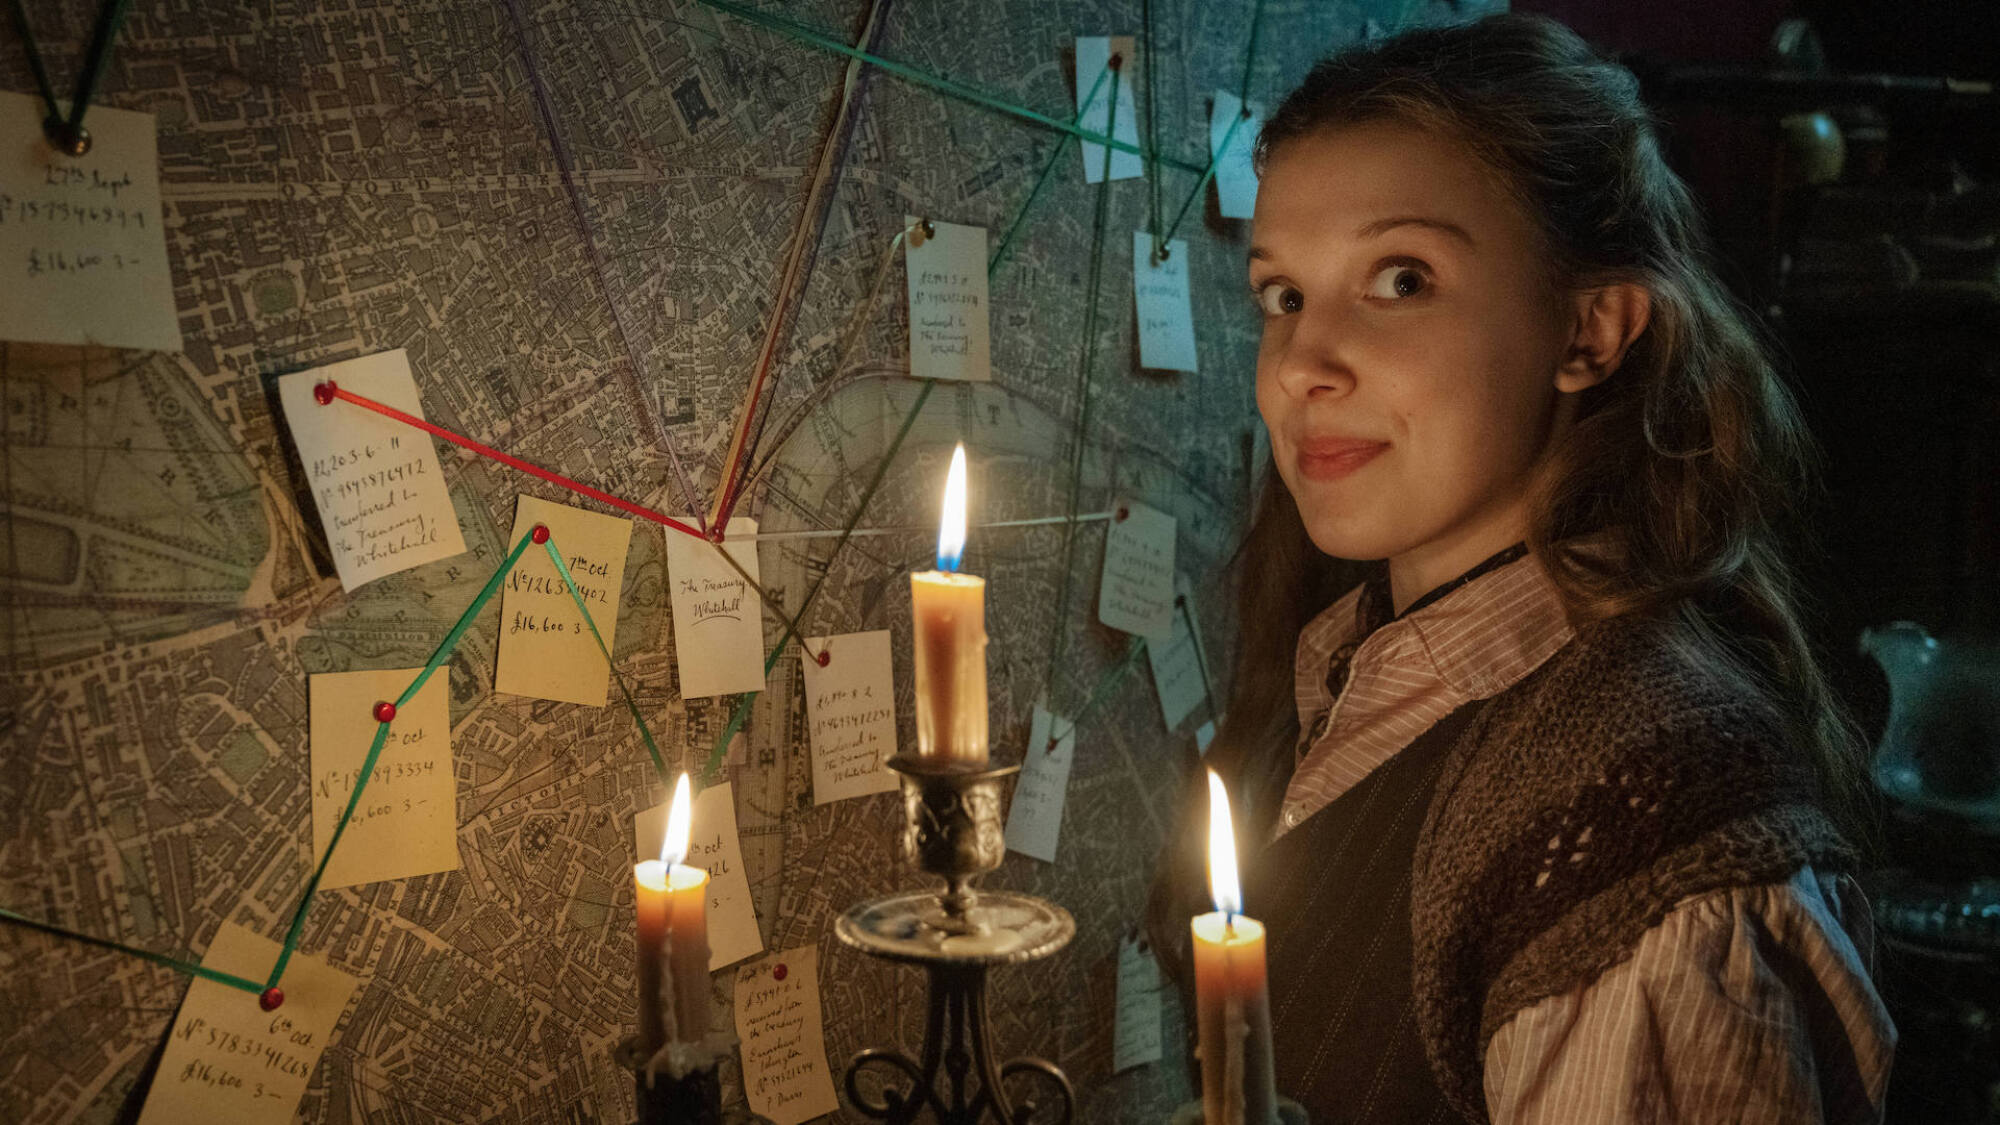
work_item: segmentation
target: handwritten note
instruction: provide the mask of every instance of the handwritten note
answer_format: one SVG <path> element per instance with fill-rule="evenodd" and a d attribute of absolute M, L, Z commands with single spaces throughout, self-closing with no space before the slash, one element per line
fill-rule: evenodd
<path fill-rule="evenodd" d="M 1139 142 L 1138 115 L 1133 78 L 1138 61 L 1132 36 L 1080 37 L 1076 40 L 1076 94 L 1079 128 L 1103 137 L 1110 125 L 1112 139 L 1131 146 L 1133 150 L 1112 149 L 1110 179 L 1144 178 L 1144 161 L 1136 151 Z M 1087 141 L 1080 144 L 1086 183 L 1100 183 L 1104 177 L 1105 146 Z M 1114 52 L 1122 59 L 1119 71 L 1107 73 L 1108 61 Z M 1111 115 L 1114 84 L 1116 92 L 1115 125 Z M 1097 96 L 1084 104 L 1096 83 Z"/>
<path fill-rule="evenodd" d="M 182 340 L 163 228 L 154 116 L 92 104 L 84 121 L 93 141 L 89 153 L 77 158 L 56 151 L 42 138 L 43 102 L 30 94 L 0 93 L 0 294 L 0 339 L 179 352 Z"/>
<path fill-rule="evenodd" d="M 734 992 L 735 1022 L 741 1046 L 743 1088 L 751 1109 L 778 1125 L 794 1125 L 839 1109 L 824 1044 L 823 1015 L 819 993 L 816 946 L 803 946 L 771 955 L 737 971 Z"/>
<path fill-rule="evenodd" d="M 990 379 L 990 324 L 989 320 L 986 228 L 933 221 L 931 236 L 915 231 L 908 237 L 906 254 L 910 329 L 911 374 L 917 378 L 986 381 Z M 906 225 L 913 226 L 922 221 L 916 216 L 905 216 Z"/>
<path fill-rule="evenodd" d="M 609 669 L 602 652 L 614 647 L 620 594 L 631 531 L 630 521 L 524 495 L 519 497 L 510 543 L 516 542 L 540 523 L 550 530 L 550 544 L 561 553 L 604 644 L 601 650 L 544 547 L 531 544 L 506 579 L 501 602 L 501 634 L 494 690 L 517 695 L 603 706 L 608 695 Z"/>
<path fill-rule="evenodd" d="M 139 1119 L 140 1125 L 207 1125 L 224 1120 L 235 1125 L 288 1125 L 338 1021 L 360 981 L 313 956 L 295 955 L 289 962 L 281 982 L 285 1002 L 276 1011 L 264 1012 L 256 995 L 205 978 L 194 979 L 184 997 Z M 258 981 L 265 979 L 279 954 L 279 945 L 233 923 L 224 922 L 203 958 L 203 966 Z"/>
<path fill-rule="evenodd" d="M 1158 966 L 1148 943 L 1141 937 L 1129 935 L 1120 939 L 1118 952 L 1113 1072 L 1118 1073 L 1139 1066 L 1159 1061 L 1162 1057 L 1160 977 Z"/>
<path fill-rule="evenodd" d="M 323 877 L 322 887 L 343 887 L 458 868 L 456 785 L 451 749 L 447 678 L 441 671 L 397 711 L 379 757 Z M 421 668 L 313 674 L 309 679 L 309 742 L 312 783 L 314 858 L 323 853 L 356 785 L 379 725 L 372 713 L 378 701 L 393 701 L 415 680 Z"/>
<path fill-rule="evenodd" d="M 898 789 L 898 776 L 883 763 L 896 752 L 897 740 L 890 634 L 887 630 L 807 639 L 801 666 L 810 728 L 815 804 Z M 825 653 L 825 665 L 816 658 Z"/>
<path fill-rule="evenodd" d="M 1173 516 L 1133 500 L 1120 500 L 1117 510 L 1123 518 L 1113 517 L 1107 533 L 1098 604 L 1099 621 L 1113 628 L 1165 641 L 1169 639 L 1174 622 L 1174 579 L 1176 524 Z"/>
<path fill-rule="evenodd" d="M 423 416 L 420 398 L 404 350 L 398 349 L 281 377 L 278 382 L 280 401 L 304 467 L 343 588 L 350 591 L 374 579 L 465 552 L 454 508 L 430 438 L 419 430 L 339 399 L 323 406 L 314 399 L 313 386 L 325 380 L 418 417 Z"/>
<path fill-rule="evenodd" d="M 1140 364 L 1142 368 L 1197 372 L 1197 357 L 1192 318 L 1186 241 L 1178 239 L 1167 242 L 1165 258 L 1156 262 L 1152 258 L 1152 236 L 1144 230 L 1134 233 L 1134 291 L 1140 343 Z"/>
<path fill-rule="evenodd" d="M 1224 218 L 1249 219 L 1254 216 L 1258 182 L 1253 159 L 1254 146 L 1263 124 L 1263 107 L 1256 102 L 1249 103 L 1249 114 L 1244 114 L 1244 104 L 1234 93 L 1219 89 L 1215 93 L 1209 127 L 1211 156 L 1215 167 L 1214 179 L 1220 213 Z"/>
<path fill-rule="evenodd" d="M 757 521 L 741 517 L 730 520 L 723 547 L 676 532 L 666 536 L 672 619 L 682 697 L 693 698 L 763 690 L 765 682 L 761 600 L 745 579 L 720 556 L 723 549 L 755 581 L 759 574 L 755 540 Z"/>
<path fill-rule="evenodd" d="M 685 863 L 709 872 L 708 930 L 711 972 L 764 950 L 742 857 L 731 784 L 725 782 L 708 786 L 694 796 L 691 809 L 690 849 Z M 659 857 L 669 809 L 665 803 L 639 813 L 635 819 L 636 857 L 646 859 Z"/>
<path fill-rule="evenodd" d="M 1007 848 L 1047 862 L 1055 860 L 1077 730 L 1071 721 L 1053 716 L 1038 704 L 1033 711 L 1029 740 L 1022 767 L 1009 810 L 1005 834 Z M 1051 750 L 1051 730 L 1057 735 Z"/>
<path fill-rule="evenodd" d="M 1165 725 L 1171 731 L 1206 701 L 1209 687 L 1205 648 L 1202 644 L 1191 586 L 1185 576 L 1177 574 L 1174 579 L 1175 605 L 1170 636 L 1165 640 L 1148 640 L 1147 654 Z"/>

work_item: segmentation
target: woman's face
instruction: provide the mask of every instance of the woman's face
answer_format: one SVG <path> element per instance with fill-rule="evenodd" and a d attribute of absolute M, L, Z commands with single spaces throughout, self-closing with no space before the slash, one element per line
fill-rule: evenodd
<path fill-rule="evenodd" d="M 1315 544 L 1328 554 L 1347 559 L 1389 559 L 1399 605 L 1523 537 L 1529 478 L 1557 423 L 1557 373 L 1571 336 L 1532 223 L 1475 158 L 1447 140 L 1402 124 L 1372 122 L 1293 138 L 1271 154 L 1259 188 L 1248 274 L 1264 316 L 1256 394 L 1278 466 Z"/>

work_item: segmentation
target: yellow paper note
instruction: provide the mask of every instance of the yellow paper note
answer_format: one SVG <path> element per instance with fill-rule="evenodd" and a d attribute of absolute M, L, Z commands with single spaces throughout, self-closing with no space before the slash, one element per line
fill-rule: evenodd
<path fill-rule="evenodd" d="M 451 751 L 447 675 L 442 669 L 394 716 L 386 742 L 322 879 L 322 888 L 342 887 L 455 869 L 460 866 L 456 832 L 456 785 Z M 315 674 L 309 677 L 314 863 L 323 853 L 350 798 L 378 726 L 372 711 L 379 701 L 394 701 L 422 671 L 415 668 Z"/>
<path fill-rule="evenodd" d="M 826 1057 L 822 1008 L 819 993 L 816 946 L 804 946 L 773 954 L 737 971 L 734 994 L 734 1014 L 741 1047 L 743 1085 L 750 1108 L 778 1125 L 794 1125 L 838 1110 L 839 1106 Z"/>
<path fill-rule="evenodd" d="M 807 639 L 801 664 L 810 731 L 815 804 L 898 789 L 898 776 L 884 764 L 897 750 L 897 739 L 890 634 L 887 630 Z M 827 659 L 823 665 L 818 658 L 823 653 Z"/>
<path fill-rule="evenodd" d="M 757 579 L 756 521 L 740 517 L 730 520 L 723 548 L 674 531 L 666 536 L 671 609 L 681 696 L 687 699 L 762 690 L 765 684 L 761 601 L 757 593 L 721 555 L 723 549 L 753 579 Z"/>
<path fill-rule="evenodd" d="M 690 843 L 686 864 L 706 870 L 710 876 L 707 922 L 710 947 L 710 972 L 763 951 L 763 944 L 742 858 L 731 785 L 725 782 L 703 788 L 692 800 Z M 669 806 L 663 804 L 640 812 L 635 819 L 635 861 L 659 857 Z"/>
<path fill-rule="evenodd" d="M 911 234 L 906 255 L 909 313 L 911 374 L 916 378 L 985 381 L 990 380 L 990 333 L 987 267 L 987 228 L 932 220 L 932 235 Z M 906 226 L 916 226 L 920 217 L 905 215 Z"/>
<path fill-rule="evenodd" d="M 340 387 L 422 419 L 420 398 L 405 353 L 399 349 L 280 377 L 279 396 L 344 589 L 351 590 L 377 578 L 465 551 L 456 514 L 429 435 L 353 403 L 338 400 L 322 405 L 314 399 L 314 386 L 330 379 Z"/>
<path fill-rule="evenodd" d="M 0 339 L 179 352 L 182 342 L 162 221 L 154 116 L 92 104 L 84 120 L 93 145 L 81 158 L 58 153 L 43 139 L 44 102 L 27 94 L 0 93 L 0 295 Z"/>
<path fill-rule="evenodd" d="M 1098 618 L 1106 626 L 1166 642 L 1174 625 L 1173 580 L 1175 569 L 1176 522 L 1171 515 L 1135 501 L 1121 500 L 1117 508 L 1124 518 L 1113 517 L 1107 533 L 1098 605 Z"/>
<path fill-rule="evenodd" d="M 545 548 L 532 543 L 509 575 L 502 593 L 501 633 L 495 691 L 602 707 L 608 699 L 609 668 L 597 643 Z M 550 542 L 561 553 L 608 651 L 614 646 L 619 600 L 631 529 L 630 521 L 524 495 L 520 496 L 510 542 L 516 542 L 540 523 L 550 529 Z"/>
<path fill-rule="evenodd" d="M 285 1002 L 274 1011 L 263 1011 L 257 995 L 198 977 L 188 986 L 139 1120 L 140 1125 L 286 1124 L 293 1120 L 300 1099 L 359 980 L 314 956 L 294 955 L 280 983 Z M 279 955 L 279 945 L 233 923 L 224 922 L 203 959 L 204 966 L 258 981 L 264 980 Z"/>

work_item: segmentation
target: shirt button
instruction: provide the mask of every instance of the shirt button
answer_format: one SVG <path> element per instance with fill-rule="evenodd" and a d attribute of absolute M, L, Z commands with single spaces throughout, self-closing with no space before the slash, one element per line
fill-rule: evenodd
<path fill-rule="evenodd" d="M 1299 809 L 1293 808 L 1286 811 L 1284 815 L 1284 820 L 1287 827 L 1294 827 L 1299 823 L 1300 817 Z"/>

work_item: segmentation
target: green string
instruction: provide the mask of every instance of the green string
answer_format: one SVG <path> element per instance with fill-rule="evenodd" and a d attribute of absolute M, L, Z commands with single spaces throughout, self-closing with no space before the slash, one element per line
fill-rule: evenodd
<path fill-rule="evenodd" d="M 1102 675 L 1084 704 L 1070 723 L 1069 729 L 1060 735 L 1051 735 L 1047 749 L 1052 752 L 1056 744 L 1067 738 L 1080 728 L 1085 719 L 1107 698 L 1110 691 L 1135 664 L 1139 655 L 1146 650 L 1145 638 L 1136 635 L 1129 644 L 1124 658 L 1116 665 Z"/>
<path fill-rule="evenodd" d="M 1250 84 L 1259 42 L 1263 9 L 1263 0 L 1253 0 L 1252 14 L 1243 70 L 1238 94 L 1240 103 L 1247 106 Z"/>
<path fill-rule="evenodd" d="M 189 975 L 207 979 L 254 994 L 260 993 L 265 986 L 245 978 L 207 967 L 195 962 L 178 959 L 122 943 L 82 933 L 28 917 L 0 907 L 0 918 L 33 930 L 130 955 Z"/>
<path fill-rule="evenodd" d="M 46 108 L 45 132 L 51 132 L 52 143 L 81 137 L 84 118 L 129 6 L 129 0 L 107 0 L 101 8 L 73 93 L 70 116 L 64 119 L 21 0 L 11 0 L 13 20 Z M 53 133 L 58 125 L 62 134 Z"/>
<path fill-rule="evenodd" d="M 345 808 L 294 912 L 279 956 L 269 976 L 266 987 L 275 987 L 295 950 L 316 891 L 353 812 L 357 808 L 389 733 L 391 721 L 380 722 Z M 477 616 L 497 593 L 531 541 L 531 534 L 524 534 L 433 653 L 423 670 L 394 703 L 399 710 L 413 698 L 436 670 L 448 660 Z"/>
<path fill-rule="evenodd" d="M 1212 179 L 1220 160 L 1225 156 L 1246 114 L 1240 113 L 1231 123 L 1216 151 L 1200 179 L 1181 206 L 1163 238 L 1157 239 L 1155 251 L 1156 262 L 1161 256 L 1163 248 L 1172 241 L 1175 233 L 1194 203 L 1202 194 Z"/>
<path fill-rule="evenodd" d="M 951 80 L 860 50 L 812 28 L 729 0 L 698 0 L 705 6 L 779 33 L 800 42 L 864 61 L 888 72 L 933 89 L 952 97 L 1124 152 L 1145 156 L 1140 148 L 1114 139 L 1112 135 L 1091 133 L 1079 126 L 1006 101 Z M 1199 173 L 1199 165 L 1163 156 L 1161 162 L 1191 173 Z"/>
<path fill-rule="evenodd" d="M 1154 78 L 1152 0 L 1142 0 L 1142 64 L 1144 75 L 1144 91 L 1146 102 L 1146 125 L 1145 146 L 1147 150 L 1149 193 L 1148 230 L 1152 237 L 1154 261 L 1159 260 L 1163 243 L 1160 234 L 1160 178 L 1158 171 Z"/>
<path fill-rule="evenodd" d="M 598 646 L 619 689 L 625 705 L 638 727 L 642 739 L 663 782 L 671 782 L 666 765 L 645 721 L 630 692 L 625 679 L 613 663 L 612 656 L 602 637 L 566 564 L 551 537 L 542 544 L 557 570 Z"/>
<path fill-rule="evenodd" d="M 1057 144 L 1026 201 L 1016 214 L 989 261 L 988 270 L 990 280 L 1013 242 L 1071 140 L 1073 136 L 1066 133 L 1058 139 Z M 1082 115 L 1094 102 L 1110 71 L 1108 64 L 1101 71 L 1084 99 L 1076 119 L 1080 120 Z"/>

